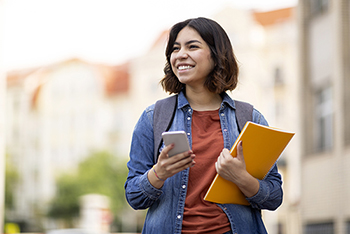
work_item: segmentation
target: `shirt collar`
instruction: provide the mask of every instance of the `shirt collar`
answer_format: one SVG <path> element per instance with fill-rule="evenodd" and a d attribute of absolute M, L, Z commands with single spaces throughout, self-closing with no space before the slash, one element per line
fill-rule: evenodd
<path fill-rule="evenodd" d="M 224 91 L 221 95 L 222 99 L 223 99 L 222 104 L 222 106 L 225 104 L 233 109 L 236 109 L 234 100 L 225 92 Z"/>
<path fill-rule="evenodd" d="M 189 106 L 188 100 L 187 99 L 185 95 L 183 89 L 178 95 L 178 108 L 182 108 L 188 105 Z"/>
<path fill-rule="evenodd" d="M 223 98 L 222 105 L 220 106 L 226 105 L 234 109 L 236 109 L 234 101 L 226 92 L 224 92 L 221 94 L 222 100 Z M 189 105 L 188 101 L 185 95 L 183 89 L 178 95 L 178 108 L 182 108 Z"/>

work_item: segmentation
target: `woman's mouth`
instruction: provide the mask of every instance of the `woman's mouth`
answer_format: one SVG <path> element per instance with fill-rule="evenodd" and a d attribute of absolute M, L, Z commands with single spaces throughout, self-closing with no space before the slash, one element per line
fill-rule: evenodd
<path fill-rule="evenodd" d="M 187 70 L 192 68 L 195 66 L 185 65 L 180 65 L 180 67 L 179 65 L 177 69 L 180 71 Z"/>

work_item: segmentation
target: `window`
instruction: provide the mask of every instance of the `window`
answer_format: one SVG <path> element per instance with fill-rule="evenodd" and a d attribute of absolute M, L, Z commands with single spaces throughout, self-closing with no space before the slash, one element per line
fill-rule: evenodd
<path fill-rule="evenodd" d="M 274 76 L 274 82 L 275 86 L 283 85 L 284 83 L 283 75 L 282 72 L 281 68 L 277 67 L 276 69 L 275 67 Z"/>
<path fill-rule="evenodd" d="M 334 234 L 334 226 L 333 222 L 328 222 L 330 223 L 323 223 L 311 224 L 307 224 L 305 227 L 305 234 Z"/>
<path fill-rule="evenodd" d="M 312 16 L 315 16 L 327 11 L 328 9 L 329 4 L 329 0 L 309 0 L 310 12 Z"/>
<path fill-rule="evenodd" d="M 278 223 L 278 229 L 277 233 L 280 234 L 284 234 L 285 233 L 284 230 L 285 229 L 283 224 L 282 223 Z"/>
<path fill-rule="evenodd" d="M 315 118 L 314 135 L 316 151 L 322 151 L 331 149 L 333 145 L 333 108 L 332 95 L 332 91 L 331 87 L 327 87 L 320 90 L 316 92 L 315 103 Z"/>
<path fill-rule="evenodd" d="M 344 99 L 344 106 L 343 104 L 344 112 L 344 123 L 343 121 L 344 127 L 344 137 L 345 143 L 348 147 L 350 144 L 350 100 L 350 69 L 348 65 L 348 70 L 343 78 L 344 86 L 343 85 Z M 348 57 L 350 60 L 350 52 L 348 51 L 349 54 Z M 350 48 L 350 44 L 349 47 L 347 48 Z M 350 62 L 348 59 L 349 63 L 350 63 Z M 350 21 L 349 24 L 350 26 Z"/>

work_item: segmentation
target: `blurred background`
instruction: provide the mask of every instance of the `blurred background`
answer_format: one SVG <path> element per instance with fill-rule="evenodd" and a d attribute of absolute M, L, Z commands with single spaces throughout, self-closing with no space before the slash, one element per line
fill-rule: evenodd
<path fill-rule="evenodd" d="M 123 187 L 127 176 L 126 166 L 133 128 L 143 110 L 158 99 L 167 96 L 159 85 L 165 62 L 164 50 L 169 28 L 174 24 L 185 19 L 202 16 L 214 19 L 226 30 L 232 42 L 240 67 L 239 85 L 230 95 L 234 98 L 252 103 L 267 119 L 270 125 L 297 133 L 277 163 L 283 177 L 284 199 L 282 206 L 275 212 L 263 211 L 263 218 L 270 234 L 339 234 L 350 233 L 350 125 L 350 0 L 214 0 L 151 0 L 147 1 L 137 0 L 0 0 L 0 229 L 5 233 L 86 233 L 141 233 L 145 211 L 134 211 L 126 204 Z"/>

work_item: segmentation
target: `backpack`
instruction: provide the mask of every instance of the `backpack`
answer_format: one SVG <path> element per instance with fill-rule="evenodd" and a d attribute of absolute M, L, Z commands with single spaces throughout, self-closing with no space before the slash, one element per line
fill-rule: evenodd
<path fill-rule="evenodd" d="M 162 145 L 162 133 L 169 130 L 174 118 L 177 106 L 177 99 L 178 95 L 174 95 L 167 98 L 159 100 L 155 103 L 153 118 L 154 143 L 154 163 L 157 163 L 158 158 L 159 154 L 159 150 Z M 244 126 L 247 121 L 252 121 L 252 117 L 253 107 L 251 104 L 244 102 L 234 100 L 236 108 L 236 119 L 239 132 L 243 129 Z"/>

